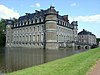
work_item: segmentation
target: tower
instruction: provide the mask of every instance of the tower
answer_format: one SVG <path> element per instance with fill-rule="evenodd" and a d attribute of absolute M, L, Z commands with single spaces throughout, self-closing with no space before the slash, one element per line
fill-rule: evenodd
<path fill-rule="evenodd" d="M 74 42 L 77 42 L 78 40 L 77 33 L 78 27 L 77 29 L 78 25 L 78 21 L 74 21 L 71 23 L 73 26 L 73 36 Z"/>
<path fill-rule="evenodd" d="M 58 48 L 57 39 L 57 13 L 53 6 L 49 6 L 51 7 L 49 8 L 47 13 L 45 15 L 45 42 L 46 44 L 45 45 L 46 49 L 57 49 Z"/>
<path fill-rule="evenodd" d="M 13 21 L 11 20 L 6 20 L 6 47 L 11 47 L 12 45 L 12 29 Z"/>

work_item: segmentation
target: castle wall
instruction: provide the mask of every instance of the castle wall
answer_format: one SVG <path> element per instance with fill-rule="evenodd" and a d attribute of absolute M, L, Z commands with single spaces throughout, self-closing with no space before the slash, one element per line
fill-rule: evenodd
<path fill-rule="evenodd" d="M 7 29 L 6 38 L 7 42 L 6 40 L 6 46 L 9 47 L 24 47 L 41 48 L 54 49 L 58 49 L 60 47 L 66 47 L 70 42 L 70 44 L 74 41 L 77 36 L 77 29 L 74 28 L 74 25 L 70 24 L 68 20 L 68 16 L 64 17 L 65 16 L 60 16 L 56 10 L 51 6 L 49 9 L 40 11 L 36 11 L 36 12 L 32 14 L 28 14 L 28 12 L 25 16 L 19 17 L 18 21 L 11 25 L 10 24 L 10 29 L 9 27 L 5 28 Z"/>

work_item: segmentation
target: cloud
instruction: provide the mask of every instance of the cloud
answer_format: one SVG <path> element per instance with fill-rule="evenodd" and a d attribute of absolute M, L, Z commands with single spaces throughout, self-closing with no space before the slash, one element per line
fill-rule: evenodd
<path fill-rule="evenodd" d="M 32 7 L 40 7 L 40 4 L 39 3 L 35 3 L 35 4 L 29 6 Z"/>
<path fill-rule="evenodd" d="M 79 16 L 75 18 L 75 20 L 85 22 L 93 22 L 100 23 L 100 14 L 96 15 L 86 16 Z"/>
<path fill-rule="evenodd" d="M 77 5 L 76 3 L 72 3 L 72 4 L 69 5 L 73 7 Z"/>
<path fill-rule="evenodd" d="M 34 4 L 38 7 L 40 7 L 40 4 L 38 3 Z"/>
<path fill-rule="evenodd" d="M 9 8 L 4 5 L 0 5 L 0 18 L 9 19 L 15 17 L 13 18 L 18 18 L 20 16 L 18 12 L 14 11 L 14 10 Z"/>

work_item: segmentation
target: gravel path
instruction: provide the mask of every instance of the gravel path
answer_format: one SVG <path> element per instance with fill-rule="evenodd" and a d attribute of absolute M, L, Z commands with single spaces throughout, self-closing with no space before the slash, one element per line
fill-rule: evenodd
<path fill-rule="evenodd" d="M 88 75 L 100 75 L 100 60 L 98 61 L 97 62 L 94 68 L 93 69 Z"/>

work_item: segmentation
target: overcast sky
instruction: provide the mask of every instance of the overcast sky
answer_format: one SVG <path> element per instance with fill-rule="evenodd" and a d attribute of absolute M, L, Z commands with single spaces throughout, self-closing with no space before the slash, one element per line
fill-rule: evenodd
<path fill-rule="evenodd" d="M 55 9 L 60 12 L 58 13 L 61 15 L 69 15 L 69 19 L 71 23 L 72 20 L 77 20 L 78 22 L 78 28 L 79 30 L 77 31 L 82 31 L 80 30 L 85 29 L 91 32 L 96 35 L 96 36 L 100 38 L 100 0 L 0 0 L 0 18 L 5 18 L 5 19 L 14 17 L 19 18 L 17 17 L 25 15 L 26 12 L 30 13 L 34 13 L 35 10 L 46 9 L 50 7 L 50 5 L 56 6 L 55 7 Z"/>

